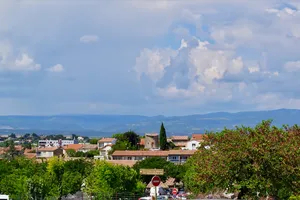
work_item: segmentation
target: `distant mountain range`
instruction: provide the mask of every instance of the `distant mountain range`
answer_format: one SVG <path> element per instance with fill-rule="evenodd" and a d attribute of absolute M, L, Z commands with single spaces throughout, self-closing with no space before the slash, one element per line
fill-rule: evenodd
<path fill-rule="evenodd" d="M 235 113 L 221 112 L 205 114 L 201 114 L 182 116 L 173 116 L 169 117 L 163 116 L 155 116 L 151 117 L 147 116 L 131 115 L 66 115 L 44 116 L 0 116 L 0 133 L 18 133 L 35 132 L 40 134 L 61 133 L 65 134 L 78 133 L 90 136 L 106 136 L 113 133 L 122 132 L 129 130 L 133 130 L 141 134 L 148 132 L 159 132 L 161 122 L 164 122 L 166 128 L 169 135 L 173 134 L 176 135 L 180 134 L 203 133 L 208 130 L 218 131 L 225 127 L 230 128 L 241 125 L 250 126 L 254 126 L 263 120 L 272 119 L 274 125 L 279 126 L 286 124 L 292 125 L 295 124 L 300 124 L 300 110 L 290 109 L 280 109 L 278 110 L 264 111 L 242 112 Z"/>

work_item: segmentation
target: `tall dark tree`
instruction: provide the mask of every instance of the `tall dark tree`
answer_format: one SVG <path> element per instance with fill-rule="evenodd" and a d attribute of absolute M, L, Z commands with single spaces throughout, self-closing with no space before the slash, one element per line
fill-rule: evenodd
<path fill-rule="evenodd" d="M 160 149 L 162 150 L 166 150 L 168 147 L 166 132 L 165 127 L 164 129 L 164 125 L 162 122 L 160 130 L 160 137 L 159 135 L 160 143 Z"/>

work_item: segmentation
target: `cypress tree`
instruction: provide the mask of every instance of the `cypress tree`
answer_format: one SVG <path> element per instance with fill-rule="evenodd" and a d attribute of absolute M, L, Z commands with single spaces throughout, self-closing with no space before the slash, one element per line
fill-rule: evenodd
<path fill-rule="evenodd" d="M 166 150 L 167 148 L 167 140 L 166 131 L 164 127 L 164 126 L 163 122 L 161 125 L 160 132 L 160 138 L 159 136 L 160 142 L 160 149 L 162 150 Z"/>

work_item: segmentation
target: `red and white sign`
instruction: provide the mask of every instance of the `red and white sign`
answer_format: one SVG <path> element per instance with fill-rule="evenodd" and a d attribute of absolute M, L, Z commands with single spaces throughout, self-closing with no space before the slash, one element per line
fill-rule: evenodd
<path fill-rule="evenodd" d="M 151 179 L 152 185 L 156 187 L 160 185 L 161 181 L 160 177 L 158 176 L 153 176 L 152 181 Z"/>
<path fill-rule="evenodd" d="M 172 194 L 175 195 L 178 193 L 178 189 L 177 188 L 173 188 L 172 190 Z"/>

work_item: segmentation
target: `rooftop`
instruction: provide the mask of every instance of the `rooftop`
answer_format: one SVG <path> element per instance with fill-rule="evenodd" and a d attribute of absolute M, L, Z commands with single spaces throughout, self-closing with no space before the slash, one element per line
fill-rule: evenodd
<path fill-rule="evenodd" d="M 188 136 L 173 136 L 171 137 L 172 141 L 180 140 L 180 141 L 184 140 L 188 141 L 189 140 Z"/>
<path fill-rule="evenodd" d="M 63 148 L 66 150 L 72 149 L 76 151 L 80 149 L 83 145 L 81 144 L 67 144 L 69 145 L 65 145 Z"/>
<path fill-rule="evenodd" d="M 158 136 L 158 133 L 146 133 L 145 136 L 154 137 Z"/>
<path fill-rule="evenodd" d="M 122 151 L 118 150 L 120 151 L 116 151 L 111 155 L 114 156 L 154 156 L 152 157 L 156 156 L 160 157 L 164 156 L 167 157 L 168 155 L 168 151 L 140 151 L 128 150 Z"/>
<path fill-rule="evenodd" d="M 156 157 L 154 156 L 161 157 L 166 157 L 170 155 L 192 155 L 197 151 L 195 150 L 178 150 L 160 151 L 162 150 L 154 151 L 141 151 L 127 150 L 123 151 L 119 150 L 120 151 L 116 151 L 111 155 L 114 156 L 140 156 L 142 157 L 147 156 Z"/>
<path fill-rule="evenodd" d="M 107 142 L 112 142 L 117 139 L 113 138 L 103 138 L 98 141 L 99 143 L 104 142 L 102 143 Z"/>
<path fill-rule="evenodd" d="M 41 147 L 37 149 L 37 152 L 49 152 L 54 151 L 58 149 L 58 147 Z"/>
<path fill-rule="evenodd" d="M 131 167 L 138 161 L 134 160 L 106 160 L 107 162 L 112 164 L 119 165 L 127 166 Z"/>
<path fill-rule="evenodd" d="M 203 134 L 192 134 L 192 136 L 191 140 L 203 140 L 205 136 L 206 137 L 208 136 L 204 134 Z"/>

